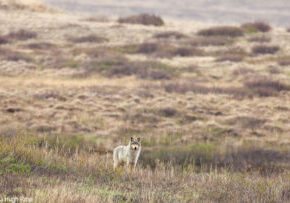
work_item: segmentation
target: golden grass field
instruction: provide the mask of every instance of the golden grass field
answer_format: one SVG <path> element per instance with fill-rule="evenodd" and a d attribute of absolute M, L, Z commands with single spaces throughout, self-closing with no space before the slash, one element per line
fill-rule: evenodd
<path fill-rule="evenodd" d="M 213 25 L 194 22 L 165 21 L 165 25 L 159 26 L 119 23 L 117 19 L 79 14 L 73 14 L 47 8 L 41 4 L 32 2 L 12 3 L 1 1 L 0 6 L 0 171 L 0 197 L 31 197 L 36 202 L 290 202 L 290 29 L 273 27 L 267 31 L 255 24 L 239 25 Z M 112 151 L 115 146 L 127 144 L 131 136 L 142 138 L 142 152 L 136 171 L 112 170 Z"/>

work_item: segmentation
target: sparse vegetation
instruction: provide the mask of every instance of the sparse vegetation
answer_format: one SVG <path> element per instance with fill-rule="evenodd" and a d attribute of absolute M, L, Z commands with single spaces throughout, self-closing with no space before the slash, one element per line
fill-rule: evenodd
<path fill-rule="evenodd" d="M 141 14 L 139 15 L 135 15 L 126 17 L 122 17 L 118 19 L 118 22 L 121 23 L 137 24 L 148 25 L 159 26 L 163 26 L 164 24 L 164 22 L 162 18 L 158 16 L 154 15 L 145 14 Z"/>

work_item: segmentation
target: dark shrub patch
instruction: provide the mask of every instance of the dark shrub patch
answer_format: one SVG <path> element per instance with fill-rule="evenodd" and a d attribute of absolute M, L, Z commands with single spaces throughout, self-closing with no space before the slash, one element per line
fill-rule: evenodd
<path fill-rule="evenodd" d="M 266 96 L 264 97 L 271 96 L 275 96 L 281 91 L 288 91 L 290 90 L 290 86 L 283 83 L 279 81 L 275 80 L 265 77 L 257 77 L 259 78 L 252 79 L 245 82 L 244 81 L 244 86 L 260 96 Z"/>
<path fill-rule="evenodd" d="M 179 47 L 181 48 L 177 48 L 171 51 L 171 55 L 174 56 L 179 56 L 183 57 L 192 56 L 199 56 L 203 55 L 203 51 L 202 50 L 190 47 Z"/>
<path fill-rule="evenodd" d="M 5 36 L 0 36 L 0 44 L 5 44 L 9 42 L 9 39 Z"/>
<path fill-rule="evenodd" d="M 140 44 L 137 50 L 137 53 L 150 54 L 151 54 L 157 51 L 158 50 L 162 49 L 162 45 L 155 43 L 143 43 L 141 44 Z"/>
<path fill-rule="evenodd" d="M 224 94 L 233 95 L 238 97 L 242 97 L 249 96 L 248 92 L 245 89 L 232 87 L 232 88 L 213 87 L 209 87 L 203 86 L 202 85 L 195 82 L 188 81 L 185 81 L 181 82 L 173 82 L 163 83 L 162 86 L 167 92 L 174 92 L 181 93 L 183 94 L 187 92 L 191 92 L 199 94 Z"/>
<path fill-rule="evenodd" d="M 285 31 L 290 32 L 290 28 L 286 28 L 288 29 Z"/>
<path fill-rule="evenodd" d="M 23 60 L 21 61 L 31 62 L 32 60 L 32 58 L 26 55 L 19 52 L 17 52 L 7 49 L 0 49 L 0 59 L 2 60 L 15 61 L 19 61 Z"/>
<path fill-rule="evenodd" d="M 173 108 L 169 107 L 166 107 L 159 109 L 159 111 L 158 111 L 161 116 L 168 117 L 172 117 L 176 115 L 177 114 L 177 110 Z"/>
<path fill-rule="evenodd" d="M 132 62 L 121 56 L 115 55 L 109 56 L 104 56 L 97 59 L 89 62 L 84 65 L 86 71 L 91 72 L 97 71 L 104 75 L 110 77 L 117 76 L 126 76 L 135 75 L 140 78 L 145 79 L 152 79 L 156 80 L 161 79 L 168 79 L 172 77 L 174 72 L 172 67 L 166 65 L 158 62 L 153 61 L 139 62 Z"/>
<path fill-rule="evenodd" d="M 264 36 L 254 36 L 248 39 L 249 42 L 252 42 L 265 43 L 271 42 L 271 38 L 263 35 Z"/>
<path fill-rule="evenodd" d="M 277 46 L 271 46 L 261 45 L 257 45 L 252 48 L 252 53 L 257 54 L 274 54 L 278 51 L 279 51 L 280 48 Z"/>
<path fill-rule="evenodd" d="M 226 122 L 227 124 L 232 125 L 238 124 L 241 127 L 245 129 L 251 129 L 253 130 L 257 128 L 261 128 L 266 122 L 268 120 L 263 119 L 259 119 L 254 117 L 244 116 L 237 116 L 237 117 L 230 119 Z"/>
<path fill-rule="evenodd" d="M 246 33 L 261 32 L 267 32 L 271 30 L 272 29 L 270 25 L 266 23 L 262 22 L 248 22 L 250 23 L 245 23 L 241 25 L 241 27 Z"/>
<path fill-rule="evenodd" d="M 28 31 L 23 29 L 20 30 L 15 32 L 11 32 L 6 36 L 9 38 L 17 40 L 26 40 L 30 39 L 35 38 L 37 37 L 37 33 L 32 31 Z"/>
<path fill-rule="evenodd" d="M 192 45 L 193 46 L 222 46 L 229 45 L 233 43 L 233 40 L 230 38 L 226 36 L 210 36 L 206 37 L 200 36 L 198 36 L 191 39 L 190 39 L 185 43 L 188 43 Z"/>
<path fill-rule="evenodd" d="M 41 138 L 37 141 L 37 143 L 39 147 L 47 147 L 50 149 L 52 149 L 65 156 L 70 156 L 77 152 L 81 151 L 90 152 L 94 152 L 98 151 L 98 146 L 92 141 L 86 140 L 83 135 L 71 134 L 66 134 L 64 135 L 58 136 L 54 136 L 52 135 Z"/>
<path fill-rule="evenodd" d="M 197 171 L 201 169 L 203 170 L 210 170 L 214 168 L 220 169 L 224 168 L 228 170 L 244 172 L 257 171 L 263 175 L 270 175 L 283 172 L 283 163 L 289 163 L 290 151 L 280 152 L 274 149 L 268 149 L 253 147 L 241 147 L 236 149 L 230 148 L 224 152 L 219 151 L 219 144 L 209 143 L 200 143 L 192 146 L 180 146 L 173 148 L 170 147 L 157 149 L 152 151 L 144 151 L 140 158 L 140 163 L 144 166 L 148 166 L 154 169 L 159 166 L 157 160 L 162 163 L 168 164 L 180 169 L 185 169 L 189 166 L 194 166 Z"/>
<path fill-rule="evenodd" d="M 33 49 L 37 49 L 48 50 L 57 46 L 51 43 L 45 42 L 34 42 L 36 43 L 32 43 L 25 45 L 27 48 Z"/>
<path fill-rule="evenodd" d="M 233 71 L 233 75 L 241 75 L 250 74 L 256 72 L 252 69 L 248 68 L 240 68 L 238 69 L 237 69 Z"/>
<path fill-rule="evenodd" d="M 280 66 L 289 66 L 290 64 L 290 57 L 284 57 L 277 60 L 277 61 Z"/>
<path fill-rule="evenodd" d="M 277 74 L 281 73 L 281 72 L 279 68 L 275 66 L 270 66 L 269 65 L 268 70 L 271 74 Z"/>
<path fill-rule="evenodd" d="M 218 27 L 214 27 L 206 29 L 201 30 L 196 34 L 203 36 L 221 36 L 234 37 L 238 37 L 243 36 L 243 32 L 241 28 L 232 26 L 220 26 Z"/>
<path fill-rule="evenodd" d="M 99 43 L 106 42 L 109 40 L 103 37 L 101 37 L 91 34 L 93 35 L 89 35 L 80 37 L 68 37 L 68 40 L 75 43 Z"/>
<path fill-rule="evenodd" d="M 236 62 L 240 62 L 242 61 L 244 57 L 243 55 L 233 54 L 228 54 L 221 56 L 216 59 L 216 61 L 220 62 L 227 61 Z"/>
<path fill-rule="evenodd" d="M 167 31 L 165 32 L 161 32 L 154 35 L 153 37 L 159 39 L 165 39 L 170 38 L 179 39 L 188 37 L 186 35 L 179 32 L 173 31 Z"/>
<path fill-rule="evenodd" d="M 145 14 L 139 14 L 141 15 L 137 15 L 126 17 L 122 17 L 118 19 L 118 22 L 121 23 L 140 24 L 147 25 L 161 26 L 164 25 L 164 22 L 161 17 L 153 15 Z"/>
<path fill-rule="evenodd" d="M 27 56 L 25 56 L 25 55 L 18 52 L 11 52 L 10 54 L 6 56 L 6 60 L 13 61 L 24 61 L 29 62 L 33 60 L 29 57 Z"/>
<path fill-rule="evenodd" d="M 163 57 L 168 58 L 176 56 L 180 56 L 184 57 L 189 56 L 200 56 L 204 55 L 204 54 L 203 50 L 197 48 L 191 47 L 177 47 L 166 44 L 152 43 L 141 43 L 143 44 L 136 45 L 132 45 L 129 47 L 123 47 L 122 50 L 129 53 L 133 53 L 146 54 L 151 55 L 157 57 Z"/>
<path fill-rule="evenodd" d="M 90 16 L 92 17 L 85 18 L 84 21 L 95 22 L 109 22 L 109 18 L 108 18 L 105 16 Z"/>

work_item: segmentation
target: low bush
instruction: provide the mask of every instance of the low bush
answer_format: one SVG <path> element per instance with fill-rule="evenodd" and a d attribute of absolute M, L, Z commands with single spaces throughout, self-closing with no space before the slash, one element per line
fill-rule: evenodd
<path fill-rule="evenodd" d="M 91 141 L 85 139 L 84 136 L 75 134 L 63 134 L 65 135 L 57 136 L 58 135 L 52 136 L 53 135 L 43 137 L 38 140 L 37 143 L 39 147 L 45 147 L 49 149 L 49 150 L 53 150 L 60 154 L 64 156 L 72 156 L 72 155 L 81 151 L 90 152 L 94 152 L 94 149 L 97 147 L 95 143 Z"/>
<path fill-rule="evenodd" d="M 266 23 L 262 22 L 247 22 L 249 23 L 245 23 L 241 25 L 241 28 L 247 33 L 264 32 L 268 32 L 272 29 L 270 25 Z"/>
<path fill-rule="evenodd" d="M 204 51 L 200 49 L 193 47 L 176 47 L 171 45 L 158 43 L 149 43 L 145 42 L 145 43 L 133 45 L 130 45 L 120 48 L 119 51 L 131 54 L 137 53 L 140 54 L 145 54 L 150 55 L 154 57 L 169 58 L 176 56 L 186 57 L 189 56 L 202 56 L 204 55 Z"/>
<path fill-rule="evenodd" d="M 27 44 L 24 46 L 30 49 L 34 49 L 47 50 L 51 49 L 56 47 L 56 45 L 48 42 L 35 42 Z"/>
<path fill-rule="evenodd" d="M 264 36 L 254 36 L 249 38 L 248 41 L 251 42 L 266 43 L 271 42 L 271 38 L 263 35 Z"/>
<path fill-rule="evenodd" d="M 198 94 L 222 94 L 231 95 L 239 97 L 242 97 L 249 96 L 249 92 L 246 90 L 242 88 L 228 87 L 230 88 L 216 87 L 210 87 L 204 86 L 193 81 L 183 81 L 181 82 L 171 82 L 163 83 L 162 86 L 165 90 L 165 91 L 170 93 L 175 92 L 179 93 L 184 94 L 188 92 L 192 92 Z"/>
<path fill-rule="evenodd" d="M 187 146 L 165 147 L 157 149 L 153 151 L 148 151 L 144 150 L 140 162 L 144 167 L 148 166 L 153 169 L 159 168 L 162 163 L 177 168 L 185 170 L 190 167 L 194 167 L 196 171 L 209 171 L 213 168 L 220 169 L 226 169 L 232 171 L 246 172 L 253 171 L 257 171 L 261 174 L 266 176 L 274 174 L 278 174 L 284 171 L 283 167 L 282 167 L 285 162 L 289 163 L 290 151 L 280 152 L 274 149 L 265 149 L 252 146 L 246 147 L 240 147 L 236 149 L 230 148 L 223 152 L 220 144 L 207 142 Z"/>
<path fill-rule="evenodd" d="M 9 40 L 7 36 L 0 36 L 0 44 L 6 44 L 10 41 Z"/>
<path fill-rule="evenodd" d="M 92 35 L 83 36 L 79 37 L 71 37 L 73 36 L 68 37 L 68 40 L 75 43 L 101 43 L 106 42 L 109 40 L 106 38 L 95 35 L 92 34 Z"/>
<path fill-rule="evenodd" d="M 279 49 L 279 46 L 273 46 L 261 45 L 257 45 L 253 47 L 252 48 L 252 53 L 255 54 L 274 54 L 279 51 L 280 47 Z"/>
<path fill-rule="evenodd" d="M 233 41 L 232 39 L 225 36 L 209 36 L 205 37 L 201 36 L 197 36 L 197 37 L 192 38 L 185 42 L 193 46 L 224 46 L 229 45 L 233 43 Z"/>
<path fill-rule="evenodd" d="M 279 58 L 277 61 L 277 63 L 281 66 L 289 66 L 290 64 L 290 57 L 281 57 L 283 58 Z"/>
<path fill-rule="evenodd" d="M 233 54 L 226 54 L 222 56 L 220 56 L 215 60 L 218 62 L 228 61 L 235 62 L 240 62 L 242 61 L 244 57 L 243 55 Z"/>
<path fill-rule="evenodd" d="M 220 26 L 216 27 L 213 27 L 201 30 L 196 34 L 203 36 L 219 36 L 234 37 L 238 37 L 243 36 L 243 32 L 241 28 L 233 26 Z"/>
<path fill-rule="evenodd" d="M 139 15 L 135 15 L 126 17 L 122 17 L 118 19 L 118 22 L 121 23 L 137 24 L 148 25 L 160 26 L 164 25 L 164 22 L 161 17 L 154 15 L 145 14 L 141 14 Z"/>
<path fill-rule="evenodd" d="M 242 75 L 251 74 L 255 72 L 253 69 L 247 68 L 237 68 L 239 69 L 235 69 L 233 72 L 233 75 L 237 75 L 235 76 Z"/>
<path fill-rule="evenodd" d="M 252 91 L 256 94 L 263 97 L 272 96 L 277 96 L 280 91 L 288 91 L 290 90 L 290 86 L 283 83 L 279 81 L 275 80 L 265 77 L 256 77 L 253 79 L 251 79 L 244 82 L 244 86 Z"/>
<path fill-rule="evenodd" d="M 112 77 L 129 76 L 134 75 L 140 78 L 145 79 L 151 79 L 155 80 L 164 79 L 168 79 L 172 77 L 174 73 L 173 68 L 164 64 L 158 62 L 152 61 L 139 62 L 135 61 L 130 61 L 126 58 L 120 55 L 105 55 L 95 59 L 89 62 L 86 62 L 83 66 L 86 70 L 86 72 L 90 73 L 94 72 L 98 72 L 108 77 Z"/>
<path fill-rule="evenodd" d="M 280 74 L 281 72 L 281 71 L 278 67 L 274 66 L 270 66 L 269 65 L 268 70 L 271 74 Z"/>
<path fill-rule="evenodd" d="M 27 55 L 20 52 L 13 51 L 9 49 L 0 49 L 0 58 L 1 60 L 16 61 L 22 61 L 31 62 L 32 60 L 32 58 Z"/>
<path fill-rule="evenodd" d="M 9 39 L 20 40 L 25 40 L 32 39 L 37 37 L 37 33 L 35 32 L 22 29 L 14 32 L 10 32 L 7 36 Z"/>
<path fill-rule="evenodd" d="M 164 31 L 166 32 L 161 32 L 154 35 L 153 37 L 159 39 L 166 39 L 170 38 L 179 39 L 186 38 L 188 37 L 184 34 L 176 31 Z"/>

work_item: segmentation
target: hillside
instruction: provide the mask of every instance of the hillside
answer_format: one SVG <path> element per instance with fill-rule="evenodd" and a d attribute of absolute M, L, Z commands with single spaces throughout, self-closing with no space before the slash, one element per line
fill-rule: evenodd
<path fill-rule="evenodd" d="M 149 0 L 145 1 L 137 0 L 126 0 L 118 1 L 114 0 L 98 1 L 84 0 L 80 1 L 72 0 L 40 0 L 52 6 L 70 11 L 88 13 L 96 13 L 111 16 L 123 16 L 142 13 L 151 13 L 164 16 L 164 17 L 182 20 L 191 20 L 214 23 L 228 23 L 233 24 L 256 20 L 260 20 L 268 22 L 276 26 L 289 26 L 288 20 L 290 16 L 289 9 L 290 11 L 290 2 L 287 0 L 277 0 L 273 1 L 269 0 L 238 0 L 234 1 L 230 0 L 197 0 L 193 1 L 189 0 L 176 1 L 170 0 L 161 1 Z"/>
<path fill-rule="evenodd" d="M 290 54 L 290 30 L 263 23 L 248 23 L 241 26 L 214 25 L 193 21 L 164 20 L 165 24 L 157 17 L 146 21 L 160 26 L 123 23 L 141 20 L 149 17 L 133 18 L 117 20 L 112 18 L 88 14 L 74 14 L 48 8 L 41 4 L 30 2 L 15 4 L 2 1 L 0 5 L 0 111 L 0 195 L 4 197 L 31 197 L 36 202 L 224 202 L 290 202 L 289 170 L 290 166 Z M 137 171 L 112 170 L 112 151 L 115 146 L 128 143 L 132 136 L 142 138 L 142 151 Z"/>

